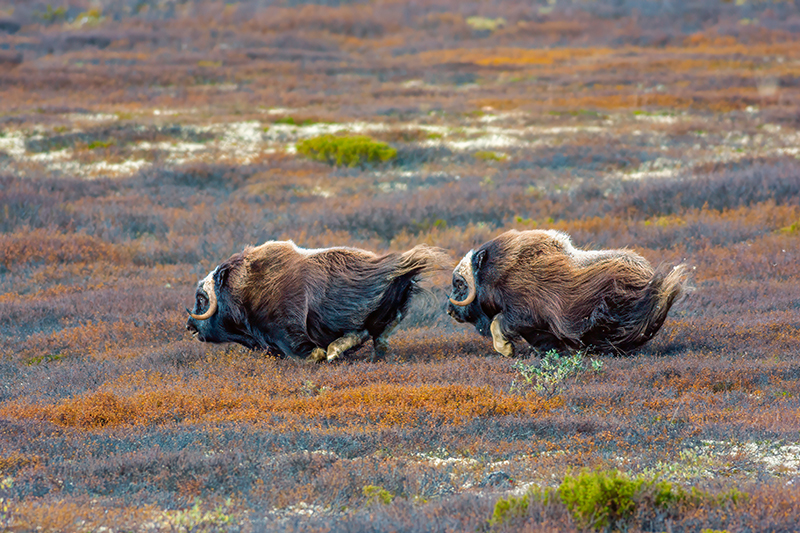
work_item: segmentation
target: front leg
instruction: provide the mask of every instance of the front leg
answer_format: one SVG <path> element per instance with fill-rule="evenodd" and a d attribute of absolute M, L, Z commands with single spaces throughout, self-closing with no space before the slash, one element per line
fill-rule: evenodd
<path fill-rule="evenodd" d="M 494 318 L 491 323 L 490 329 L 493 341 L 493 346 L 496 351 L 502 355 L 508 357 L 513 357 L 514 353 L 514 346 L 512 342 L 505 337 L 501 329 L 501 325 L 500 323 L 503 317 L 502 314 L 498 314 Z"/>
<path fill-rule="evenodd" d="M 373 338 L 374 353 L 372 362 L 384 359 L 388 350 L 388 338 L 398 326 L 403 317 L 402 313 L 398 310 L 396 317 L 384 330 L 379 336 Z"/>
<path fill-rule="evenodd" d="M 360 332 L 349 333 L 338 339 L 337 339 L 330 343 L 327 349 L 327 360 L 332 361 L 336 359 L 347 350 L 361 345 L 370 337 L 367 329 Z"/>

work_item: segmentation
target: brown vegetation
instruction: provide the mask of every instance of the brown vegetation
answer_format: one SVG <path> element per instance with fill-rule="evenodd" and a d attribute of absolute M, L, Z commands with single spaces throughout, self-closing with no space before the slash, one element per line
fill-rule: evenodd
<path fill-rule="evenodd" d="M 583 467 L 669 481 L 697 495 L 665 509 L 645 498 L 624 528 L 651 531 L 793 531 L 800 518 L 800 285 L 798 276 L 800 227 L 800 50 L 796 2 L 566 2 L 465 4 L 448 0 L 360 2 L 75 2 L 0 2 L 0 529 L 6 530 L 323 531 L 578 530 L 576 517 L 560 502 L 533 503 L 504 522 L 490 522 L 496 502 L 559 483 Z M 601 370 L 578 372 L 549 396 L 521 385 L 512 361 L 493 355 L 491 343 L 444 314 L 449 275 L 433 279 L 389 344 L 389 360 L 370 364 L 368 346 L 331 365 L 311 365 L 233 346 L 212 346 L 190 341 L 183 327 L 197 280 L 230 254 L 270 239 L 291 239 L 305 247 L 350 245 L 381 252 L 406 250 L 421 242 L 445 248 L 455 257 L 509 229 L 563 229 L 582 248 L 631 248 L 654 264 L 688 262 L 694 290 L 674 307 L 657 337 L 630 358 L 601 357 Z M 365 168 L 308 160 L 296 154 L 297 143 L 315 136 L 357 134 L 390 144 L 397 157 Z M 525 364 L 536 364 L 541 354 L 523 354 Z M 729 498 L 733 487 L 748 497 Z"/>

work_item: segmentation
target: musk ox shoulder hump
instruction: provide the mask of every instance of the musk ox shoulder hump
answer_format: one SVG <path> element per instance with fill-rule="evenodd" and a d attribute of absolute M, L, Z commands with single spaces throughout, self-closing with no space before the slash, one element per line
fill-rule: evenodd
<path fill-rule="evenodd" d="M 545 230 L 544 232 L 561 245 L 566 253 L 573 254 L 580 251 L 575 248 L 573 244 L 569 235 L 563 232 L 556 230 Z"/>
<path fill-rule="evenodd" d="M 586 266 L 599 261 L 610 259 L 618 259 L 640 267 L 650 268 L 649 262 L 644 258 L 635 252 L 626 248 L 616 249 L 590 250 L 582 250 L 574 246 L 569 235 L 563 232 L 556 230 L 545 230 L 546 233 L 560 244 L 563 249 L 564 253 L 572 257 L 575 264 L 579 266 Z"/>
<path fill-rule="evenodd" d="M 362 255 L 375 256 L 375 254 L 366 250 L 350 247 L 343 246 L 320 248 L 306 248 L 298 246 L 293 240 L 288 240 L 286 241 L 269 241 L 262 246 L 269 245 L 267 244 L 285 246 L 290 248 L 297 253 L 305 257 L 308 257 L 332 251 L 339 251 L 356 253 Z"/>

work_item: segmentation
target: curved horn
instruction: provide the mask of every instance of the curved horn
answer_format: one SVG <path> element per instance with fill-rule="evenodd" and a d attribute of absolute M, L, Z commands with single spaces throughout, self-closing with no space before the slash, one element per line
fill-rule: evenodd
<path fill-rule="evenodd" d="M 213 316 L 217 309 L 217 298 L 214 289 L 214 284 L 213 271 L 204 281 L 203 288 L 209 299 L 209 306 L 206 312 L 202 314 L 194 314 L 190 312 L 189 315 L 196 320 L 205 320 Z"/>
<path fill-rule="evenodd" d="M 476 296 L 477 292 L 472 263 L 473 251 L 470 251 L 461 261 L 454 271 L 463 276 L 468 286 L 469 292 L 465 299 L 461 301 L 454 300 L 453 298 L 449 298 L 450 302 L 454 305 L 463 307 L 468 305 L 473 302 Z"/>

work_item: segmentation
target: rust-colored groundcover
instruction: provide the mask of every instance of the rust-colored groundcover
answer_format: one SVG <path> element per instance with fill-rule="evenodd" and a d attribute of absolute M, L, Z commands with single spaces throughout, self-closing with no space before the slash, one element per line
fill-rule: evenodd
<path fill-rule="evenodd" d="M 172 2 L 71 0 L 62 3 L 0 2 L 0 531 L 687 531 L 797 531 L 800 515 L 800 15 L 797 2 L 600 0 L 459 2 L 454 0 Z M 318 364 L 193 340 L 184 327 L 198 279 L 245 245 L 286 238 L 306 247 L 355 246 L 383 253 L 425 243 L 445 248 L 454 259 L 510 228 L 563 230 L 583 249 L 630 248 L 656 265 L 686 263 L 691 286 L 652 341 L 627 358 L 586 352 L 572 358 L 522 349 L 514 360 L 495 354 L 491 341 L 445 314 L 451 275 L 445 271 L 428 279 L 390 343 L 386 361 L 373 362 L 369 344 L 333 363 Z M 342 146 L 344 157 L 321 151 L 324 146 Z"/>

